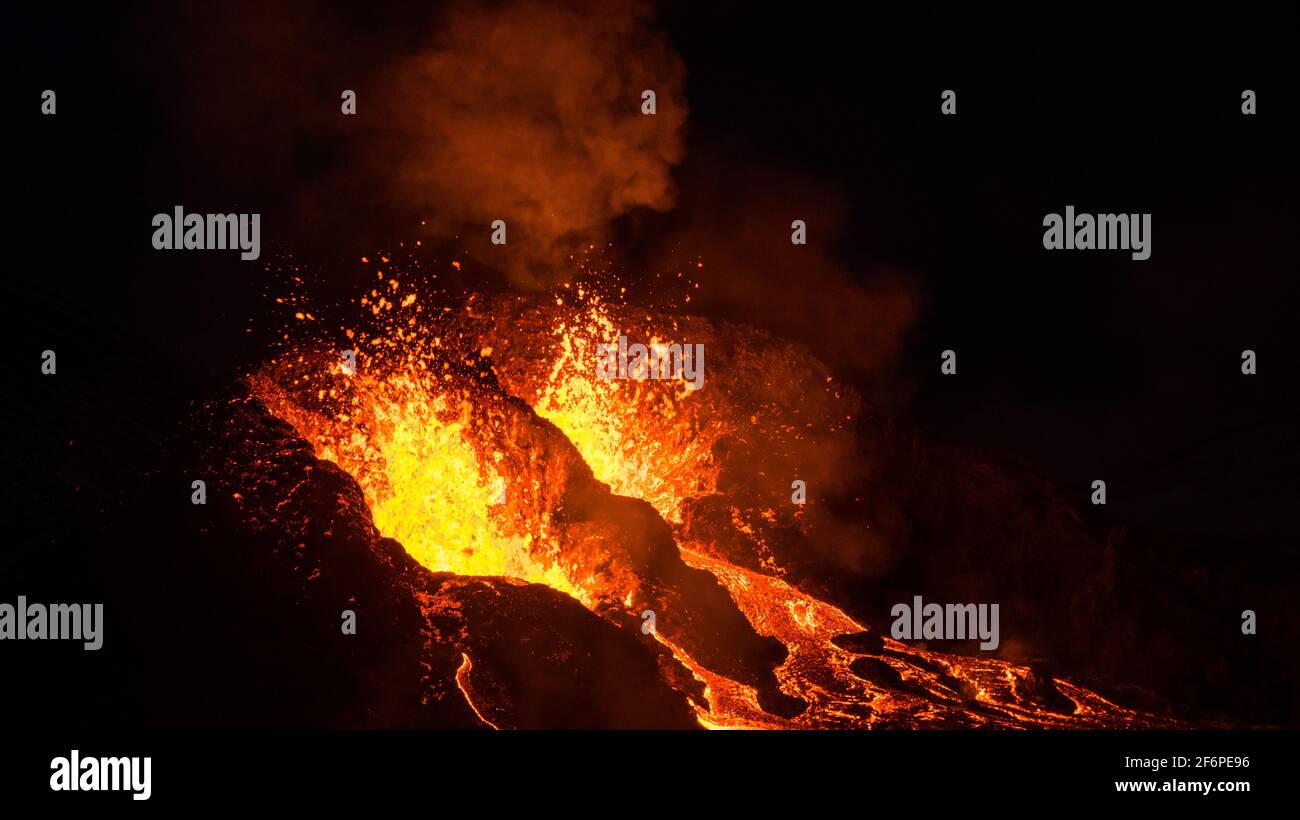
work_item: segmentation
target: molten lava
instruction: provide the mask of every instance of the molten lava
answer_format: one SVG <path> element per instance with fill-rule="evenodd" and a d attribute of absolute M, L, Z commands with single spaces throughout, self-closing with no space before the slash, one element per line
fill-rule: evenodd
<path fill-rule="evenodd" d="M 707 704 L 696 704 L 698 720 L 707 727 L 1033 726 L 1134 726 L 1160 723 L 1067 682 L 1057 682 L 1050 703 L 1030 691 L 1031 670 L 1004 662 L 932 653 L 886 639 L 865 653 L 839 647 L 832 638 L 866 630 L 842 611 L 791 586 L 749 521 L 787 519 L 797 527 L 801 511 L 776 512 L 795 471 L 775 462 L 755 465 L 752 487 L 731 490 L 730 525 L 754 550 L 741 567 L 682 526 L 685 503 L 718 497 L 721 441 L 761 441 L 775 459 L 835 466 L 832 453 L 859 404 L 805 354 L 775 346 L 756 363 L 744 357 L 752 333 L 611 306 L 580 290 L 576 306 L 507 298 L 485 306 L 472 297 L 460 311 L 424 312 L 415 295 L 391 279 L 360 302 L 380 329 L 346 331 L 358 362 L 354 372 L 328 344 L 303 344 L 287 350 L 250 378 L 250 392 L 312 445 L 318 458 L 336 463 L 359 483 L 380 533 L 401 542 L 409 554 L 430 570 L 480 576 L 507 576 L 549 585 L 618 623 L 636 622 L 662 589 L 638 555 L 612 562 L 574 547 L 608 535 L 608 527 L 572 529 L 573 476 L 585 469 L 618 496 L 644 500 L 673 528 L 681 561 L 716 578 L 755 633 L 777 639 L 789 655 L 775 670 L 774 697 L 798 704 L 794 709 L 766 708 L 760 686 L 693 657 L 681 635 L 656 635 L 706 688 Z M 619 381 L 596 378 L 596 347 L 626 333 L 650 343 L 681 339 L 712 345 L 713 362 L 729 362 L 727 375 L 694 392 L 679 382 Z M 586 464 L 566 467 L 539 417 L 553 424 Z M 807 386 L 789 397 L 769 383 L 780 372 L 797 373 Z M 466 693 L 472 662 L 467 655 L 456 679 Z"/>
<path fill-rule="evenodd" d="M 415 371 L 388 375 L 380 380 L 368 375 L 351 375 L 339 367 L 328 377 L 339 385 L 317 389 L 317 401 L 344 395 L 348 399 L 332 414 L 297 404 L 265 376 L 255 379 L 256 392 L 278 416 L 290 422 L 315 448 L 319 458 L 337 463 L 359 482 L 380 532 L 401 542 L 412 556 L 429 569 L 467 575 L 507 576 L 543 583 L 582 599 L 582 590 L 569 582 L 556 564 L 539 562 L 529 548 L 534 537 L 545 537 L 545 521 L 536 533 L 510 528 L 504 496 L 505 481 L 490 454 L 480 455 L 466 436 L 472 404 L 467 393 L 444 389 L 436 376 Z"/>
<path fill-rule="evenodd" d="M 717 476 L 709 452 L 722 432 L 720 424 L 693 430 L 683 407 L 695 394 L 681 382 L 600 379 L 595 376 L 598 347 L 618 337 L 620 330 L 598 299 L 594 299 L 556 327 L 557 354 L 541 389 L 530 401 L 537 414 L 555 424 L 577 448 L 597 479 L 608 484 L 616 494 L 648 500 L 667 520 L 676 521 L 681 499 L 712 492 Z"/>

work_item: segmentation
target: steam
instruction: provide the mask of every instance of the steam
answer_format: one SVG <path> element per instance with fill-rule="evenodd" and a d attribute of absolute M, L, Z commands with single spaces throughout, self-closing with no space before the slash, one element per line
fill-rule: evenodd
<path fill-rule="evenodd" d="M 397 161 L 391 171 L 397 195 L 430 214 L 428 228 L 435 234 L 459 233 L 473 253 L 505 270 L 518 285 L 539 286 L 568 278 L 574 268 L 569 257 L 583 245 L 605 241 L 611 221 L 638 208 L 666 210 L 675 204 L 670 168 L 684 156 L 684 67 L 663 36 L 651 28 L 646 6 L 632 2 L 543 3 L 519 0 L 503 4 L 468 3 L 454 7 L 441 22 L 432 48 L 397 63 L 384 83 L 385 122 Z M 489 244 L 490 226 L 497 218 L 507 223 L 507 246 Z M 655 91 L 656 114 L 642 114 L 642 92 Z"/>
<path fill-rule="evenodd" d="M 691 308 L 708 316 L 737 320 L 806 342 L 814 354 L 840 374 L 871 383 L 881 399 L 896 381 L 893 371 L 909 331 L 921 313 L 923 296 L 914 277 L 902 270 L 861 260 L 855 263 L 841 259 L 840 246 L 864 242 L 850 233 L 851 202 L 838 186 L 783 167 L 733 139 L 693 149 L 682 170 L 683 187 L 680 205 L 670 219 L 675 223 L 655 247 L 647 248 L 651 269 L 672 271 L 690 267 L 691 256 L 704 260 L 703 268 L 691 273 L 704 284 L 693 296 Z M 791 244 L 791 222 L 804 219 L 809 229 L 808 245 Z"/>

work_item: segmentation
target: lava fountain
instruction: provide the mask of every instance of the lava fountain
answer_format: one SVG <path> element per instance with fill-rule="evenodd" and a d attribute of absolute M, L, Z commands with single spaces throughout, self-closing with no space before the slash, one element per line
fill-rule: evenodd
<path fill-rule="evenodd" d="M 879 637 L 843 611 L 786 581 L 786 569 L 768 546 L 771 539 L 807 526 L 805 511 L 788 498 L 791 475 L 832 482 L 856 456 L 851 425 L 863 403 L 810 355 L 758 331 L 607 303 L 587 288 L 572 286 L 551 299 L 469 297 L 459 308 L 426 309 L 418 295 L 380 273 L 380 285 L 359 301 L 366 319 L 331 340 L 290 332 L 285 349 L 249 377 L 249 393 L 310 443 L 317 458 L 337 464 L 358 483 L 377 527 L 429 570 L 467 576 L 506 576 L 553 587 L 619 626 L 636 629 L 645 610 L 657 612 L 657 637 L 704 688 L 704 698 L 693 703 L 700 724 L 708 727 L 1037 726 L 1143 726 L 1169 723 L 1121 708 L 1087 689 L 999 660 L 939 654 Z M 623 335 L 657 346 L 677 342 L 705 343 L 712 363 L 704 390 L 692 390 L 679 381 L 616 381 L 596 377 L 597 348 Z M 743 472 L 722 463 L 739 451 Z"/>

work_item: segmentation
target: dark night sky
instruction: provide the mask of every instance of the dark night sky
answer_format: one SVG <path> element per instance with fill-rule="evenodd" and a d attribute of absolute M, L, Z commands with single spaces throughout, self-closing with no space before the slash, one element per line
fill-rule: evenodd
<path fill-rule="evenodd" d="M 845 217 L 827 241 L 837 264 L 865 282 L 887 269 L 906 276 L 922 304 L 897 361 L 885 374 L 849 374 L 933 438 L 968 445 L 1050 477 L 1080 499 L 1094 476 L 1111 480 L 1115 515 L 1175 532 L 1294 535 L 1294 358 L 1295 90 L 1291 83 L 1293 19 L 1243 10 L 1217 17 L 1135 20 L 1130 12 L 998 20 L 958 9 L 905 16 L 885 11 L 675 3 L 662 10 L 659 21 L 685 63 L 690 113 L 678 211 L 639 223 L 629 246 L 644 251 L 699 212 L 693 182 L 715 172 L 721 180 L 801 179 L 815 207 L 819 190 L 843 205 Z M 302 192 L 343 171 L 367 146 L 348 133 L 314 134 L 298 114 L 308 106 L 337 109 L 337 90 L 394 54 L 422 46 L 428 12 L 368 3 L 365 15 L 339 2 L 303 15 L 299 46 L 343 32 L 349 45 L 310 65 L 272 57 L 237 34 L 254 13 L 141 7 L 137 15 L 47 10 L 8 30 L 14 205 L 11 277 L 40 295 L 12 303 L 28 333 L 54 339 L 85 320 L 100 323 L 175 366 L 165 377 L 119 362 L 144 419 L 152 390 L 176 400 L 219 390 L 237 368 L 255 359 L 262 340 L 243 328 L 266 309 L 264 271 L 229 256 L 166 257 L 149 249 L 149 216 L 180 201 L 263 212 L 265 224 L 289 226 L 263 242 L 317 264 L 340 294 L 352 287 L 356 256 L 408 237 L 418 215 L 399 201 L 363 208 L 345 202 L 308 222 L 301 215 Z M 1153 212 L 1153 258 L 1137 264 L 1122 254 L 1050 254 L 1041 248 L 1041 217 L 1070 203 L 1089 211 Z M 188 90 L 175 80 L 182 62 L 201 53 L 219 70 Z M 775 322 L 771 294 L 755 289 L 753 310 L 731 303 L 717 314 Z M 769 275 L 801 288 L 798 262 L 754 248 L 752 265 L 787 266 Z M 946 347 L 959 351 L 960 377 L 940 378 L 937 354 Z M 35 116 L 39 90 L 59 88 L 58 117 Z M 1260 375 L 1243 380 L 1237 357 L 1247 346 L 1260 352 Z M 1260 115 L 1241 117 L 1239 94 L 1247 86 L 1259 94 Z M 939 91 L 958 90 L 957 118 L 938 115 Z M 243 143 L 230 148 L 202 135 L 243 129 Z M 268 101 L 267 90 L 288 85 L 307 95 Z M 788 218 L 773 222 L 772 242 L 785 242 Z M 657 254 L 624 260 L 630 277 Z M 63 301 L 83 314 L 70 323 Z"/>

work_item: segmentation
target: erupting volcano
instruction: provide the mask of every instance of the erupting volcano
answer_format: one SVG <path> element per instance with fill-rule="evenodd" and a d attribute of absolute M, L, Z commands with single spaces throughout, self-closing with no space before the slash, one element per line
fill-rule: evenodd
<path fill-rule="evenodd" d="M 1114 727 L 1170 725 L 1170 721 L 1117 706 L 1102 695 L 1036 667 L 947 653 L 889 639 L 838 604 L 833 567 L 868 576 L 888 562 L 877 533 L 857 528 L 838 506 L 869 505 L 870 482 L 862 480 L 867 404 L 806 350 L 756 329 L 641 308 L 604 298 L 590 285 L 564 286 L 551 298 L 506 295 L 440 304 L 381 270 L 354 323 L 325 331 L 324 320 L 299 305 L 279 351 L 247 377 L 246 393 L 208 416 L 221 435 L 203 457 L 234 476 L 222 498 L 244 530 L 271 538 L 274 565 L 300 600 L 342 598 L 366 611 L 383 599 L 384 628 L 418 658 L 419 677 L 395 688 L 392 669 L 371 686 L 390 702 L 402 687 L 419 702 L 391 707 L 383 725 L 606 726 L 745 728 L 994 727 Z M 616 380 L 597 376 L 598 349 L 621 336 L 652 346 L 701 343 L 708 352 L 708 378 L 702 390 L 680 380 Z M 806 503 L 793 503 L 789 489 L 795 479 L 812 487 Z"/>
<path fill-rule="evenodd" d="M 787 794 L 812 811 L 869 789 L 918 802 L 1057 804 L 1132 793 L 1280 794 L 1300 716 L 1299 385 L 1293 374 L 1295 184 L 1292 13 L 1227 29 L 1220 16 L 990 15 L 982 8 L 880 4 L 848 20 L 842 7 L 620 0 L 449 0 L 234 3 L 27 5 L 12 19 L 13 251 L 6 545 L 0 552 L 1 789 L 7 801 L 247 802 L 283 791 L 295 806 L 433 802 L 452 789 L 480 807 L 560 789 L 605 806 L 687 779 L 731 815 Z M 485 769 L 506 774 L 509 789 L 477 788 Z M 739 759 L 759 782 L 727 776 Z"/>

